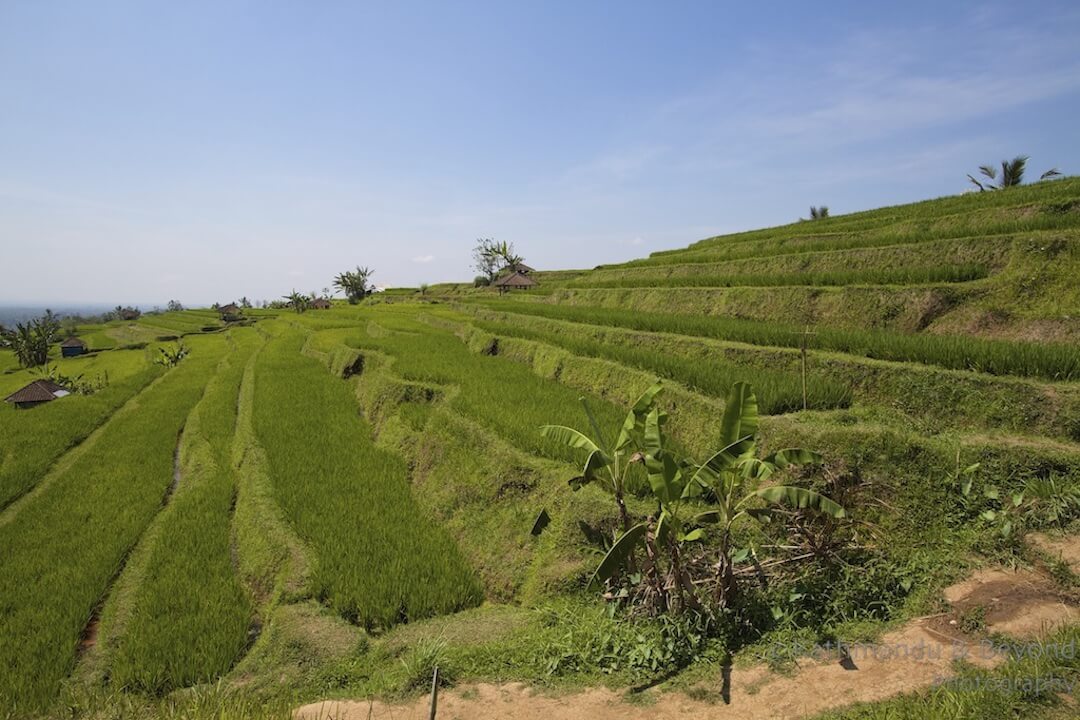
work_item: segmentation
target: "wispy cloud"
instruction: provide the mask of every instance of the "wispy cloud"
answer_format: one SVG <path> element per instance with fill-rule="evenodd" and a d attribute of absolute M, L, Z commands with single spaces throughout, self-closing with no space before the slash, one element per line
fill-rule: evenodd
<path fill-rule="evenodd" d="M 958 25 L 925 25 L 916 29 L 866 28 L 851 31 L 842 41 L 823 45 L 815 39 L 787 49 L 779 58 L 774 47 L 747 47 L 737 71 L 721 72 L 693 93 L 671 98 L 650 114 L 612 132 L 621 142 L 568 171 L 564 180 L 578 189 L 616 186 L 632 179 L 707 173 L 718 178 L 743 175 L 767 162 L 786 167 L 817 163 L 819 168 L 857 163 L 859 158 L 844 154 L 871 143 L 877 146 L 938 128 L 959 125 L 1029 106 L 1038 102 L 1080 92 L 1080 63 L 1065 28 L 1080 26 L 1080 13 L 1067 11 L 1020 27 L 1002 12 L 972 12 Z"/>

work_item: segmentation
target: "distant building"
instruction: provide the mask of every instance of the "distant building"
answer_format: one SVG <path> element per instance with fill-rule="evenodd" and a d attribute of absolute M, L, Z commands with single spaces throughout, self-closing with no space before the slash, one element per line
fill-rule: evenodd
<path fill-rule="evenodd" d="M 503 268 L 501 272 L 519 273 L 526 275 L 535 271 L 534 269 L 522 262 L 519 262 L 510 264 Z"/>
<path fill-rule="evenodd" d="M 502 293 L 514 289 L 525 289 L 536 286 L 537 282 L 523 272 L 516 271 L 508 275 L 501 277 L 494 282 L 494 286 Z"/>
<path fill-rule="evenodd" d="M 60 346 L 62 357 L 72 357 L 84 354 L 88 351 L 88 347 L 84 341 L 77 337 L 72 336 L 63 341 Z"/>
<path fill-rule="evenodd" d="M 324 298 L 318 298 L 311 301 L 309 307 L 313 309 L 329 309 L 332 307 L 332 303 L 328 299 Z"/>
<path fill-rule="evenodd" d="M 121 320 L 128 321 L 136 320 L 141 316 L 141 312 L 135 309 L 127 308 L 120 310 L 119 317 Z"/>
<path fill-rule="evenodd" d="M 28 409 L 47 402 L 69 395 L 69 391 L 56 383 L 46 379 L 40 379 L 34 381 L 7 397 L 4 401 L 12 403 L 19 409 Z"/>
<path fill-rule="evenodd" d="M 228 303 L 230 304 L 218 306 L 218 311 L 223 321 L 228 322 L 233 322 L 241 319 L 242 315 L 241 309 L 234 303 Z"/>

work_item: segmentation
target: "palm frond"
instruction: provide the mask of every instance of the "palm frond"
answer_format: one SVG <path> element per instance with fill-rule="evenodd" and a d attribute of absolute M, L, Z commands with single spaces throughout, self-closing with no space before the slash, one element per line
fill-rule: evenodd
<path fill-rule="evenodd" d="M 1023 177 L 1026 167 L 1026 163 L 1029 157 L 1020 155 L 1014 158 L 1010 161 L 1002 161 L 1002 172 L 1001 187 L 1013 187 L 1022 184 Z"/>

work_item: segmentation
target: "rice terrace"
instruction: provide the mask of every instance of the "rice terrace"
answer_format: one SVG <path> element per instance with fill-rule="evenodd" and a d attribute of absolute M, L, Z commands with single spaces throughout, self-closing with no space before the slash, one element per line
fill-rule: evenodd
<path fill-rule="evenodd" d="M 4 289 L 0 319 L 0 661 L 0 720 L 146 718 L 328 720 L 437 719 L 1024 718 L 1063 720 L 1080 712 L 1080 177 L 1014 157 L 948 178 L 954 191 L 890 189 L 899 198 L 847 212 L 816 205 L 801 219 L 762 205 L 763 229 L 696 235 L 661 203 L 682 240 L 618 248 L 570 241 L 551 251 L 538 235 L 482 237 L 472 211 L 452 216 L 454 260 L 420 242 L 435 214 L 384 240 L 320 241 L 338 231 L 330 216 L 293 235 L 292 220 L 365 189 L 304 178 L 286 182 L 318 189 L 294 206 L 272 197 L 280 176 L 251 174 L 251 188 L 204 203 L 231 241 L 199 240 L 189 253 L 175 204 L 153 205 L 150 185 L 127 196 L 140 210 L 7 185 L 0 171 L 0 233 L 28 232 L 69 248 L 51 306 L 35 293 L 37 248 L 3 244 Z M 160 248 L 104 239 L 146 221 L 161 225 Z M 242 223 L 266 212 L 282 225 L 254 242 Z M 234 102 L 258 104 L 300 81 L 286 72 L 279 87 Z M 136 304 L 144 296 L 197 297 L 223 287 L 212 300 Z M 799 182 L 764 191 L 806 205 Z M 487 228 L 517 216 L 503 206 L 481 214 Z M 81 295 L 99 303 L 79 306 L 67 285 L 93 273 Z M 38 216 L 35 203 L 61 203 L 71 215 Z M 148 58 L 174 52 L 166 31 L 160 48 L 138 45 Z M 179 38 L 213 30 L 188 28 L 182 14 L 173 17 Z M 604 177 L 620 188 L 637 160 Z M 213 152 L 161 163 L 216 163 Z M 482 141 L 509 148 L 493 130 Z M 245 202 L 267 192 L 250 216 Z"/>

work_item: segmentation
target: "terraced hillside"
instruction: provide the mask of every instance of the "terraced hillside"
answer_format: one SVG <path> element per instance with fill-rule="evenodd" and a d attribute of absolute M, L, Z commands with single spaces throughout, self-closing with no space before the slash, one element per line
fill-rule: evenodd
<path fill-rule="evenodd" d="M 190 335 L 191 355 L 168 370 L 149 361 L 153 347 L 98 352 L 93 363 L 131 364 L 106 390 L 28 410 L 0 409 L 0 668 L 0 716 L 288 717 L 296 705 L 325 698 L 408 698 L 426 691 L 435 664 L 451 684 L 522 682 L 568 690 L 603 684 L 654 703 L 696 703 L 695 716 L 733 717 L 722 696 L 769 699 L 782 672 L 811 696 L 824 691 L 804 672 L 816 643 L 874 639 L 920 618 L 967 647 L 1002 632 L 993 608 L 949 599 L 943 590 L 979 567 L 1023 567 L 1028 599 L 1046 600 L 1046 622 L 1076 619 L 1078 569 L 1046 550 L 1080 530 L 1080 295 L 1080 179 L 965 196 L 712 239 L 619 266 L 539 274 L 539 289 L 509 295 L 451 285 L 301 313 L 253 311 L 254 327 L 217 328 L 202 313 L 144 318 L 127 331 Z M 767 490 L 781 477 L 806 499 L 820 492 L 845 507 L 844 516 L 816 514 L 808 502 L 785 505 L 769 516 L 755 503 L 731 529 L 731 570 L 740 591 L 714 610 L 652 615 L 634 602 L 636 582 L 648 582 L 652 548 L 601 594 L 587 580 L 625 527 L 610 493 L 580 480 L 588 446 L 567 447 L 540 433 L 541 425 L 564 425 L 614 440 L 632 403 L 660 378 L 664 387 L 642 450 L 663 429 L 679 456 L 704 461 L 731 444 L 726 411 L 746 403 L 746 426 L 767 453 L 794 446 L 820 452 L 821 463 L 795 471 L 783 461 L 756 489 Z M 924 717 L 950 707 L 955 717 L 1068 717 L 1068 694 L 991 681 L 1031 673 L 1075 681 L 1080 664 L 1013 654 L 998 668 L 943 664 L 939 672 L 984 682 L 978 694 L 938 687 L 903 664 L 863 672 L 874 692 L 813 701 L 814 712 L 903 690 L 897 699 L 841 712 L 853 717 Z M 723 536 L 711 519 L 668 534 L 705 589 Z M 627 521 L 648 523 L 670 499 L 635 459 L 625 479 Z M 1076 641 L 1077 625 L 1025 639 L 1047 648 Z M 716 508 L 717 493 L 677 496 L 696 512 Z M 360 717 L 408 716 L 399 707 L 365 704 Z M 752 670 L 753 685 L 730 687 L 733 667 Z M 757 405 L 729 393 L 739 381 L 752 384 Z"/>

